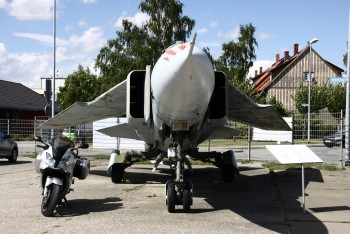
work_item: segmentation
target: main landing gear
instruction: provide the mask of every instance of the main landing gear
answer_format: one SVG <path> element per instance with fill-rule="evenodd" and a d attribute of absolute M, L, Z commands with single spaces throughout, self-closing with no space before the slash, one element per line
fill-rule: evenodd
<path fill-rule="evenodd" d="M 171 168 L 176 171 L 175 176 L 176 174 L 174 181 L 167 181 L 165 188 L 166 188 L 166 203 L 169 214 L 175 212 L 175 205 L 182 205 L 184 213 L 189 213 L 193 202 L 193 185 L 189 180 L 184 180 L 183 176 L 185 160 L 185 155 L 181 151 L 181 145 L 175 142 L 170 145 L 168 152 L 168 157 L 171 164 Z"/>

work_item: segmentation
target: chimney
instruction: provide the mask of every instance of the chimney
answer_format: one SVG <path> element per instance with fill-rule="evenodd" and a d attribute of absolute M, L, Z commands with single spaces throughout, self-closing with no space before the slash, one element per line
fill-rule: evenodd
<path fill-rule="evenodd" d="M 260 74 L 262 74 L 262 67 L 259 67 L 260 71 L 259 75 Z"/>
<path fill-rule="evenodd" d="M 255 78 L 258 74 L 258 71 L 256 69 L 255 72 Z"/>
<path fill-rule="evenodd" d="M 289 58 L 289 51 L 285 51 L 284 54 L 284 61 L 287 61 Z"/>
<path fill-rule="evenodd" d="M 275 59 L 276 64 L 280 59 L 280 54 L 278 54 L 280 53 L 276 54 Z"/>
<path fill-rule="evenodd" d="M 298 52 L 298 47 L 299 45 L 298 44 L 294 44 L 294 57 Z"/>

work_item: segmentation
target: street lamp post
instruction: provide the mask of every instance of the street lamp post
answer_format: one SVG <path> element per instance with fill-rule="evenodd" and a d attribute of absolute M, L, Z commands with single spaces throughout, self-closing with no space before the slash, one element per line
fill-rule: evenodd
<path fill-rule="evenodd" d="M 312 50 L 312 44 L 317 42 L 319 40 L 316 38 L 311 39 L 313 40 L 308 41 L 309 49 L 309 64 L 308 81 L 308 121 L 307 138 L 307 142 L 310 143 L 310 121 L 311 103 L 311 80 L 312 58 L 312 54 L 311 56 Z"/>
<path fill-rule="evenodd" d="M 52 117 L 54 117 L 55 113 L 55 92 L 56 86 L 55 88 L 56 68 L 56 0 L 54 0 L 54 13 L 53 30 L 53 37 L 54 41 L 53 50 L 53 60 L 54 58 L 53 65 L 53 78 L 52 95 Z"/>
<path fill-rule="evenodd" d="M 349 124 L 350 118 L 349 116 L 350 112 L 349 108 L 350 102 L 350 59 L 350 8 L 349 10 L 349 21 L 348 38 L 347 49 L 348 47 L 347 54 L 347 64 L 346 91 L 346 114 L 345 129 L 346 127 L 345 134 L 345 147 L 346 151 L 345 156 L 345 163 L 349 163 L 350 161 L 350 155 L 349 134 Z"/>

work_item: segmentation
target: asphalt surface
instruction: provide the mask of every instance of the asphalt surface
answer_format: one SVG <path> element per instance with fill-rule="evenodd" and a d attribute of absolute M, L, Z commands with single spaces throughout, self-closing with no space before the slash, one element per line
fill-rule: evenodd
<path fill-rule="evenodd" d="M 249 151 L 248 146 L 222 147 L 210 147 L 210 151 L 214 151 L 223 152 L 229 150 L 233 150 L 237 159 L 245 160 L 249 159 L 253 161 L 257 161 L 276 160 L 270 152 L 266 149 L 264 145 L 258 146 L 252 146 Z M 339 147 L 328 148 L 322 145 L 310 145 L 309 147 L 316 155 L 322 159 L 324 163 L 333 164 L 341 166 L 341 156 L 342 154 L 344 159 L 345 155 L 345 150 L 343 150 Z M 40 151 L 40 148 L 35 148 L 35 141 L 17 141 L 20 153 L 21 154 L 29 154 Z M 89 148 L 86 150 L 82 150 L 80 151 L 82 155 L 105 155 L 109 156 L 112 150 L 113 149 L 103 149 Z M 201 147 L 200 150 L 202 152 L 208 151 L 208 147 Z"/>
<path fill-rule="evenodd" d="M 166 208 L 164 183 L 171 178 L 169 168 L 162 165 L 156 173 L 151 172 L 151 165 L 135 165 L 127 169 L 126 184 L 113 184 L 106 174 L 107 160 L 93 160 L 90 174 L 85 181 L 76 179 L 74 186 L 75 191 L 66 196 L 71 207 L 64 205 L 58 207 L 51 218 L 44 217 L 40 212 L 41 190 L 39 183 L 40 175 L 35 172 L 34 159 L 20 156 L 17 164 L 11 164 L 4 160 L 0 160 L 0 233 L 164 233 L 326 233 L 348 233 L 350 229 L 350 170 L 336 171 L 322 171 L 311 169 L 305 170 L 306 213 L 302 208 L 301 183 L 301 170 L 278 171 L 271 173 L 259 163 L 240 164 L 241 174 L 233 184 L 221 183 L 219 169 L 209 166 L 195 166 L 192 174 L 186 176 L 194 183 L 194 202 L 190 213 L 183 213 L 179 205 L 175 213 L 168 213 Z"/>

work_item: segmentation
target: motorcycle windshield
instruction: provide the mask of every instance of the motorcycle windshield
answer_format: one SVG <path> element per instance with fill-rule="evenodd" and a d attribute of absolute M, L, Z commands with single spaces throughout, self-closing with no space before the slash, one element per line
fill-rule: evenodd
<path fill-rule="evenodd" d="M 69 148 L 74 147 L 74 143 L 67 137 L 63 136 L 57 136 L 52 139 L 51 140 L 50 145 L 52 146 L 53 152 L 53 157 L 57 159 L 61 158 Z"/>

